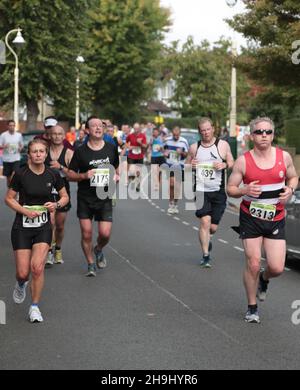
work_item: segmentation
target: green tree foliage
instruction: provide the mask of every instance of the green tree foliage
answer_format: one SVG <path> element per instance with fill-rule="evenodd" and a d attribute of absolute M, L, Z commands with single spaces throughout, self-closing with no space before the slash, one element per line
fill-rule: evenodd
<path fill-rule="evenodd" d="M 160 59 L 157 67 L 163 80 L 173 79 L 176 83 L 175 92 L 173 99 L 174 106 L 181 112 L 183 116 L 210 116 L 218 125 L 224 125 L 228 116 L 229 111 L 232 59 L 230 51 L 230 41 L 221 40 L 212 46 L 206 41 L 202 41 L 200 45 L 196 45 L 190 36 L 181 48 L 179 48 L 178 42 L 173 42 L 171 46 L 165 49 Z M 248 92 L 249 88 L 244 77 L 239 74 L 238 91 L 238 106 L 242 113 L 246 104 L 245 95 Z"/>
<path fill-rule="evenodd" d="M 153 72 L 152 60 L 160 54 L 163 33 L 169 24 L 169 11 L 161 7 L 159 0 L 96 0 L 96 7 L 89 12 L 92 23 L 91 33 L 93 42 L 90 48 L 89 63 L 96 69 L 95 96 L 95 111 L 102 116 L 112 118 L 115 122 L 130 121 L 135 118 L 141 103 L 149 94 L 149 86 L 153 85 L 149 81 Z"/>
<path fill-rule="evenodd" d="M 248 47 L 238 59 L 238 68 L 246 73 L 251 80 L 263 87 L 262 91 L 251 101 L 249 110 L 250 116 L 263 115 L 269 115 L 275 120 L 277 128 L 282 132 L 284 119 L 293 116 L 299 116 L 300 95 L 298 91 L 300 83 L 300 64 L 296 65 L 295 60 L 300 60 L 300 51 L 297 56 L 296 47 L 300 48 L 300 41 L 297 46 L 293 48 L 293 42 L 300 40 L 300 2 L 296 0 L 273 1 L 267 0 L 245 1 L 246 13 L 237 15 L 228 22 L 235 30 L 243 34 L 249 41 Z"/>
<path fill-rule="evenodd" d="M 252 41 L 252 48 L 250 48 L 243 64 L 253 79 L 260 80 L 264 83 L 271 83 L 278 86 L 300 86 L 300 76 L 299 67 L 293 63 L 292 56 L 295 50 L 292 46 L 293 41 L 299 40 L 300 34 L 300 2 L 297 0 L 278 0 L 274 1 L 268 0 L 244 0 L 246 12 L 235 16 L 229 23 L 235 30 L 240 32 L 247 38 Z"/>
<path fill-rule="evenodd" d="M 42 95 L 47 95 L 53 100 L 55 105 L 63 112 L 68 113 L 72 104 L 75 105 L 76 58 L 78 54 L 84 55 L 84 50 L 88 29 L 88 18 L 84 16 L 92 1 L 82 0 L 62 0 L 44 1 L 40 0 L 22 1 L 0 0 L 0 37 L 3 41 L 7 32 L 17 27 L 22 28 L 22 33 L 26 42 L 19 55 L 20 77 L 19 83 L 20 89 L 20 102 L 26 103 L 28 114 L 28 121 L 27 128 L 34 128 L 38 112 L 37 103 Z M 11 55 L 7 55 L 7 64 L 1 66 L 0 92 L 0 104 L 13 103 L 13 76 L 14 60 Z"/>

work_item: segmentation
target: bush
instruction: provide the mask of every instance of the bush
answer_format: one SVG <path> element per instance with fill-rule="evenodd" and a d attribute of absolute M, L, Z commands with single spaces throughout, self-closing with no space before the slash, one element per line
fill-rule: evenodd
<path fill-rule="evenodd" d="M 184 118 L 164 118 L 164 124 L 170 131 L 173 127 L 178 126 L 182 128 L 190 128 L 197 129 L 198 119 L 200 118 L 196 117 L 188 117 Z M 150 122 L 155 123 L 154 121 L 155 115 L 151 116 L 143 116 L 139 119 L 141 123 L 145 123 Z"/>
<path fill-rule="evenodd" d="M 284 125 L 285 132 L 286 138 L 286 145 L 292 147 L 296 147 L 296 153 L 300 155 L 300 119 L 292 119 L 284 121 Z"/>

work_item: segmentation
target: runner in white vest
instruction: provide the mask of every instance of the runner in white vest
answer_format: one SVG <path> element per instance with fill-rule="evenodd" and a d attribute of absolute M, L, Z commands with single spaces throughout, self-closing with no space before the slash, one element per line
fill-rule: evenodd
<path fill-rule="evenodd" d="M 191 162 L 196 171 L 196 204 L 197 208 L 196 215 L 200 220 L 199 238 L 203 254 L 203 257 L 200 265 L 207 268 L 211 268 L 210 259 L 210 252 L 212 248 L 212 236 L 216 231 L 226 207 L 225 179 L 225 169 L 232 167 L 234 162 L 229 145 L 225 140 L 217 139 L 214 135 L 214 129 L 212 121 L 208 118 L 199 119 L 198 128 L 202 140 L 190 146 L 187 163 Z"/>

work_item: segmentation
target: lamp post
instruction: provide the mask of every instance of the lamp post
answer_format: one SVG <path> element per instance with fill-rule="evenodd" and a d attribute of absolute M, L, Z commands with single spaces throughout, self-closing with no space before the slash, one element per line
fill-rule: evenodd
<path fill-rule="evenodd" d="M 5 41 L 6 45 L 13 55 L 14 55 L 15 59 L 14 80 L 14 118 L 16 130 L 19 130 L 19 114 L 18 110 L 19 102 L 19 85 L 18 87 L 19 76 L 18 57 L 16 53 L 8 43 L 8 39 L 10 35 L 11 34 L 16 32 L 17 34 L 14 40 L 13 39 L 13 43 L 17 45 L 21 45 L 25 43 L 25 41 L 21 33 L 22 30 L 19 28 L 11 30 L 6 34 L 5 38 Z"/>
<path fill-rule="evenodd" d="M 76 101 L 75 120 L 75 125 L 76 129 L 79 129 L 80 123 L 80 70 L 78 65 L 77 69 L 76 86 Z M 77 56 L 76 60 L 78 63 L 82 63 L 85 61 L 83 57 L 80 55 L 78 56 Z"/>
<path fill-rule="evenodd" d="M 229 119 L 230 127 L 230 137 L 236 137 L 236 121 L 237 117 L 236 108 L 236 71 L 235 62 L 237 55 L 237 51 L 236 44 L 233 39 L 232 42 L 232 47 L 231 51 L 232 57 L 232 61 L 231 82 L 231 87 L 230 108 L 230 121 Z M 237 0 L 226 0 L 226 4 L 230 7 L 232 8 L 237 4 Z"/>

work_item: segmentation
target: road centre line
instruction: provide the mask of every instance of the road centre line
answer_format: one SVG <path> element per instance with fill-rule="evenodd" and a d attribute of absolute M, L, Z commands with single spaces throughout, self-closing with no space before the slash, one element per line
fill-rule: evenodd
<path fill-rule="evenodd" d="M 233 248 L 242 252 L 244 252 L 244 249 L 236 246 L 233 247 Z"/>
<path fill-rule="evenodd" d="M 228 241 L 221 239 L 219 239 L 217 240 L 225 244 L 228 244 Z"/>

